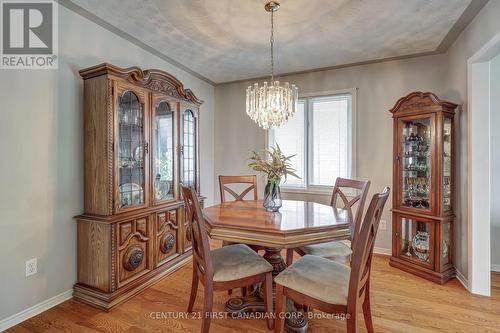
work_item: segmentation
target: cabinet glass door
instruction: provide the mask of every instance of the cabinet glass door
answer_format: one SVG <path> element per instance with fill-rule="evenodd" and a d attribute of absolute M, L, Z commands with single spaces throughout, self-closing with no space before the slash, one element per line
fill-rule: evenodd
<path fill-rule="evenodd" d="M 401 217 L 399 222 L 398 231 L 398 247 L 398 257 L 426 266 L 432 266 L 433 264 L 432 246 L 434 237 L 434 223 L 426 221 L 414 219 L 406 217 Z"/>
<path fill-rule="evenodd" d="M 441 269 L 443 270 L 452 263 L 452 227 L 451 222 L 448 221 L 441 224 L 441 236 L 442 240 L 441 249 Z"/>
<path fill-rule="evenodd" d="M 153 124 L 153 141 L 154 145 L 153 149 L 154 161 L 153 159 L 154 171 L 154 195 L 155 201 L 169 200 L 174 198 L 174 114 L 168 102 L 162 101 L 156 105 Z"/>
<path fill-rule="evenodd" d="M 431 210 L 432 171 L 431 144 L 432 144 L 431 131 L 432 127 L 431 122 L 431 118 L 426 118 L 415 120 L 402 120 L 401 132 L 401 145 L 402 149 L 401 156 L 402 161 L 401 170 L 402 174 L 401 191 L 401 206 L 406 207 L 424 210 Z"/>
<path fill-rule="evenodd" d="M 138 206 L 145 204 L 145 148 L 144 111 L 144 107 L 139 98 L 133 91 L 124 91 L 118 98 L 118 183 L 118 205 L 120 209 L 132 206 Z"/>
<path fill-rule="evenodd" d="M 197 126 L 196 119 L 195 115 L 193 111 L 188 109 L 183 112 L 182 120 L 183 136 L 183 172 L 182 170 L 183 178 L 183 184 L 186 186 L 191 186 L 197 188 L 196 180 L 197 170 L 197 139 L 196 135 L 197 131 L 196 126 Z"/>
<path fill-rule="evenodd" d="M 452 210 L 452 200 L 451 196 L 452 190 L 452 152 L 453 154 L 452 145 L 452 133 L 453 131 L 452 118 L 448 117 L 444 117 L 443 128 L 443 173 L 442 184 L 443 210 L 444 212 Z"/>

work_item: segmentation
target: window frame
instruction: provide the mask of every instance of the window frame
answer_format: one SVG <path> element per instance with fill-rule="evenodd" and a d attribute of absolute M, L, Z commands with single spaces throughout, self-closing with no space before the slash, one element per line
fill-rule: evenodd
<path fill-rule="evenodd" d="M 288 185 L 285 184 L 281 186 L 282 192 L 310 194 L 326 194 L 331 195 L 334 186 L 316 185 L 312 185 L 312 165 L 313 161 L 312 154 L 313 149 L 312 130 L 312 122 L 313 118 L 312 105 L 314 98 L 331 97 L 342 95 L 351 95 L 351 104 L 350 115 L 348 115 L 348 121 L 351 126 L 348 126 L 348 161 L 349 165 L 348 170 L 348 177 L 356 179 L 356 151 L 357 109 L 357 88 L 344 89 L 331 91 L 323 91 L 311 93 L 299 94 L 299 100 L 305 100 L 304 117 L 304 150 L 305 162 L 303 167 L 305 176 L 304 186 Z M 266 130 L 266 135 L 265 139 L 267 148 L 269 148 L 271 142 L 274 142 L 274 130 Z"/>

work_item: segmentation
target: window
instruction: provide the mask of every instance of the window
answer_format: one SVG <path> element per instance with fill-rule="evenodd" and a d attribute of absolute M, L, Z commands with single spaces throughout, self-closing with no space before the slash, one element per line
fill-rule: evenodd
<path fill-rule="evenodd" d="M 355 102 L 355 90 L 350 90 L 333 93 L 325 93 L 303 97 L 299 99 L 299 104 L 295 116 L 282 127 L 269 130 L 268 135 L 269 146 L 279 145 L 285 155 L 295 155 L 292 159 L 292 164 L 301 178 L 290 177 L 283 183 L 283 187 L 310 190 L 317 190 L 326 189 L 333 186 L 337 177 L 354 178 L 353 150 Z"/>

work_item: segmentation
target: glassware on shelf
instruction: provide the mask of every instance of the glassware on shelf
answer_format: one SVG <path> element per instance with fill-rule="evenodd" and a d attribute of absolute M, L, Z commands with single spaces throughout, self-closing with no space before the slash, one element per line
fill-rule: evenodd
<path fill-rule="evenodd" d="M 400 255 L 424 263 L 428 263 L 430 259 L 430 234 L 432 231 L 432 224 L 405 217 L 401 217 L 400 224 Z"/>
<path fill-rule="evenodd" d="M 443 210 L 446 211 L 451 210 L 451 193 L 452 181 L 451 177 L 452 167 L 452 148 L 451 144 L 452 140 L 452 119 L 445 116 L 443 126 L 443 134 L 444 132 L 443 141 L 443 180 L 442 178 L 443 187 L 442 191 L 443 195 Z"/>
<path fill-rule="evenodd" d="M 430 191 L 431 171 L 430 146 L 430 119 L 420 119 L 422 120 L 408 121 L 404 122 L 403 131 L 403 158 L 402 183 L 403 189 L 402 206 L 424 209 L 430 209 Z"/>
<path fill-rule="evenodd" d="M 144 158 L 144 131 L 143 127 L 142 106 L 137 95 L 131 91 L 126 91 L 121 94 L 118 103 L 118 118 L 119 122 L 118 135 L 118 143 L 119 147 L 118 156 L 119 190 L 119 203 L 121 208 L 136 205 L 140 205 L 144 203 L 144 191 L 145 177 L 143 164 Z"/>
<path fill-rule="evenodd" d="M 417 233 L 414 237 L 412 242 L 412 246 L 413 252 L 420 260 L 424 261 L 428 261 L 429 257 L 429 252 L 430 248 L 429 243 L 429 233 L 425 231 L 417 231 Z"/>
<path fill-rule="evenodd" d="M 120 198 L 120 207 L 125 207 L 133 205 L 138 205 L 143 203 L 144 199 L 144 195 L 142 187 L 137 184 L 133 183 L 126 183 L 119 186 Z"/>

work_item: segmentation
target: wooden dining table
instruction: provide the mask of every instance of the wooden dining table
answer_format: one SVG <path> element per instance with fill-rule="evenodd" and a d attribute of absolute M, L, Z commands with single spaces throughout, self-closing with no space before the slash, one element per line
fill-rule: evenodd
<path fill-rule="evenodd" d="M 207 230 L 211 238 L 229 242 L 257 245 L 265 248 L 264 258 L 273 266 L 273 276 L 277 275 L 286 268 L 285 261 L 281 254 L 281 250 L 295 248 L 306 245 L 331 241 L 349 239 L 351 234 L 347 211 L 330 206 L 308 201 L 284 200 L 279 212 L 269 212 L 265 210 L 261 200 L 247 200 L 221 203 L 204 209 L 203 213 L 206 223 Z M 257 312 L 264 311 L 261 288 L 256 288 L 248 295 L 229 299 L 224 309 L 232 315 L 250 312 Z M 305 332 L 307 328 L 307 319 L 298 312 L 294 315 L 290 315 L 286 322 L 288 331 L 297 332 Z"/>

